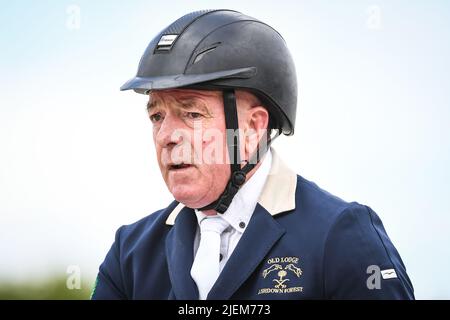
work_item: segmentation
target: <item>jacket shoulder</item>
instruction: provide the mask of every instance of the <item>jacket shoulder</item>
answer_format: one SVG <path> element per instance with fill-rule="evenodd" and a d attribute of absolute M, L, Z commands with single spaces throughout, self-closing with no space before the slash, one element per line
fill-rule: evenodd
<path fill-rule="evenodd" d="M 133 297 L 135 274 L 134 268 L 142 264 L 143 258 L 151 262 L 151 252 L 159 252 L 163 246 L 164 242 L 162 241 L 168 229 L 165 225 L 165 220 L 170 213 L 178 203 L 174 201 L 166 208 L 155 212 L 131 224 L 122 226 L 116 231 L 115 240 L 107 254 L 104 261 L 100 266 L 95 288 L 92 294 L 92 299 L 128 299 Z"/>
<path fill-rule="evenodd" d="M 322 189 L 312 182 L 298 175 L 296 195 L 297 216 L 301 224 L 309 228 L 313 227 L 315 239 L 319 245 L 315 249 L 321 252 L 322 256 L 321 260 L 324 288 L 324 294 L 327 298 L 348 299 L 356 298 L 363 299 L 414 299 L 413 288 L 400 255 L 392 243 L 379 217 L 370 207 L 354 202 L 348 202 Z M 368 275 L 367 269 L 374 266 L 383 271 L 395 270 L 395 278 L 382 281 L 381 290 L 370 290 L 367 284 Z"/>
<path fill-rule="evenodd" d="M 145 217 L 140 219 L 133 223 L 121 226 L 117 231 L 116 238 L 120 238 L 120 243 L 129 242 L 136 243 L 140 238 L 156 229 L 163 227 L 168 216 L 172 211 L 179 203 L 174 200 L 167 208 L 161 209 L 150 214 Z"/>
<path fill-rule="evenodd" d="M 327 223 L 331 224 L 343 214 L 347 209 L 354 208 L 364 208 L 364 206 L 356 202 L 349 202 L 342 199 L 321 188 L 315 183 L 304 178 L 298 175 L 297 178 L 296 201 L 296 205 L 299 209 L 299 212 L 303 215 L 312 215 L 316 218 L 321 220 L 322 223 Z"/>

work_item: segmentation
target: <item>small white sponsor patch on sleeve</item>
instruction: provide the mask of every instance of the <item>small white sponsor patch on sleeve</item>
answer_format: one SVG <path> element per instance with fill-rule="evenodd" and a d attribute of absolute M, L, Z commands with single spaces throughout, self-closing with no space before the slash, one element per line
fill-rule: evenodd
<path fill-rule="evenodd" d="M 383 279 L 388 279 L 397 278 L 397 275 L 395 269 L 388 269 L 384 270 L 381 270 L 381 274 Z"/>

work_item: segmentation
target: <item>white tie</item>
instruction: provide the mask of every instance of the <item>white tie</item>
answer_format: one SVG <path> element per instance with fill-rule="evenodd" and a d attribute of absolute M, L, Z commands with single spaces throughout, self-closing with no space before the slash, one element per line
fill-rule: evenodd
<path fill-rule="evenodd" d="M 205 217 L 200 223 L 200 242 L 191 270 L 191 275 L 197 285 L 199 293 L 199 300 L 205 300 L 209 292 L 216 281 L 220 273 L 220 259 L 221 233 L 230 225 L 225 220 L 218 216 L 214 216 L 212 217 Z"/>

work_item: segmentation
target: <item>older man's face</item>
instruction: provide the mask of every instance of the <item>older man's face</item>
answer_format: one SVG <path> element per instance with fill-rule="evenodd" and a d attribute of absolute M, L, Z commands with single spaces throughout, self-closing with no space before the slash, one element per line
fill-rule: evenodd
<path fill-rule="evenodd" d="M 187 90 L 176 89 L 151 92 L 148 106 L 149 116 L 153 124 L 153 137 L 156 149 L 159 165 L 162 175 L 169 190 L 177 201 L 181 202 L 190 207 L 201 207 L 208 204 L 217 199 L 224 189 L 230 174 L 226 145 L 225 124 L 222 96 L 221 91 Z"/>

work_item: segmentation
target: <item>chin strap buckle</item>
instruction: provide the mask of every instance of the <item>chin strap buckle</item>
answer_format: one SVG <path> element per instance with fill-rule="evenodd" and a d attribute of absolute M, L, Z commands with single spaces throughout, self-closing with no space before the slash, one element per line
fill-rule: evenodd
<path fill-rule="evenodd" d="M 231 181 L 234 186 L 239 189 L 245 182 L 246 180 L 246 174 L 245 172 L 240 170 L 240 171 L 233 172 L 231 177 Z"/>
<path fill-rule="evenodd" d="M 232 201 L 234 197 L 246 180 L 246 175 L 244 171 L 237 171 L 232 173 L 231 179 L 229 181 L 223 193 L 211 209 L 213 209 L 222 214 L 227 210 Z"/>

